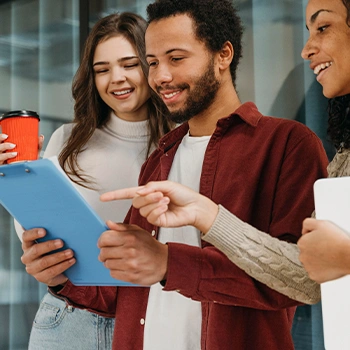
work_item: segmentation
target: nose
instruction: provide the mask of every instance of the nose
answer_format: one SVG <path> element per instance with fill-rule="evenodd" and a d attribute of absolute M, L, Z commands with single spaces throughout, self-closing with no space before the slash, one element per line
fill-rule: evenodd
<path fill-rule="evenodd" d="M 305 60 L 310 60 L 313 55 L 317 52 L 317 48 L 315 44 L 311 38 L 309 38 L 306 43 L 304 47 L 301 52 L 301 57 Z"/>
<path fill-rule="evenodd" d="M 149 84 L 151 87 L 155 87 L 170 83 L 173 80 L 171 72 L 165 64 L 164 65 L 158 64 L 157 67 L 149 69 L 149 73 L 148 78 Z"/>
<path fill-rule="evenodd" d="M 117 83 L 126 81 L 126 77 L 124 69 L 121 67 L 114 67 L 112 70 L 111 82 L 113 83 Z"/>

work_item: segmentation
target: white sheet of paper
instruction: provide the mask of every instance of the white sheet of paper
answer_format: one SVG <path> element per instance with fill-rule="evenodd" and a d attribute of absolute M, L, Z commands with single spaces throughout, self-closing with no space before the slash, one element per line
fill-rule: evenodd
<path fill-rule="evenodd" d="M 350 350 L 350 275 L 339 279 L 321 284 L 322 307 L 325 348 L 327 350 Z M 331 178 L 316 180 L 314 187 L 315 205 L 316 219 L 328 220 L 332 221 L 346 231 L 350 233 L 350 177 L 343 177 L 339 178 Z"/>

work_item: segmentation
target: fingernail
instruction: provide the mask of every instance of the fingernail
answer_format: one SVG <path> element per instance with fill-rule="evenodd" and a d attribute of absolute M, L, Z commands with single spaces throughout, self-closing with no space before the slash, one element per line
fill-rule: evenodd
<path fill-rule="evenodd" d="M 3 133 L 4 134 L 0 134 L 0 139 L 3 140 L 7 139 L 8 137 L 8 135 Z"/>
<path fill-rule="evenodd" d="M 10 152 L 9 155 L 13 156 L 17 156 L 18 152 Z"/>
<path fill-rule="evenodd" d="M 37 233 L 39 237 L 41 237 L 45 236 L 45 230 L 41 229 L 39 229 Z"/>
<path fill-rule="evenodd" d="M 65 254 L 68 258 L 69 257 L 73 256 L 73 252 L 71 250 L 67 250 L 66 252 L 65 250 Z"/>
<path fill-rule="evenodd" d="M 62 242 L 60 240 L 56 240 L 55 239 L 54 244 L 56 247 L 61 247 L 62 246 Z"/>
<path fill-rule="evenodd" d="M 16 147 L 16 144 L 10 143 L 9 144 L 9 149 L 12 149 Z"/>

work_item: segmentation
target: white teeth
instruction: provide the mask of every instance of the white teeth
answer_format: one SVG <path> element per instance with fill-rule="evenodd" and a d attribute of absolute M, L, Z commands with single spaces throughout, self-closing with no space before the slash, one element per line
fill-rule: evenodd
<path fill-rule="evenodd" d="M 174 96 L 180 92 L 178 91 L 176 92 L 175 92 L 168 94 L 164 94 L 165 98 L 170 98 Z"/>
<path fill-rule="evenodd" d="M 318 65 L 314 68 L 314 74 L 317 75 L 321 72 L 320 71 L 325 69 L 326 68 L 330 67 L 332 64 L 332 62 L 325 62 L 327 63 L 322 63 Z"/>
<path fill-rule="evenodd" d="M 113 94 L 119 96 L 124 95 L 131 92 L 132 90 L 131 89 L 127 90 L 114 92 L 112 92 Z"/>

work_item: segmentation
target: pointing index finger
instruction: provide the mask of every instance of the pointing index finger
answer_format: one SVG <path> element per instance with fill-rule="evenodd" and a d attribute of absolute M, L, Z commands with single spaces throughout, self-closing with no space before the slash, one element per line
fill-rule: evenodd
<path fill-rule="evenodd" d="M 112 201 L 115 200 L 132 199 L 138 194 L 136 193 L 144 187 L 142 186 L 137 186 L 139 187 L 126 188 L 113 191 L 104 193 L 100 196 L 100 200 L 104 202 Z"/>

